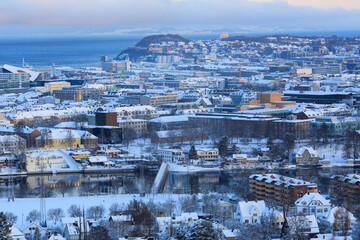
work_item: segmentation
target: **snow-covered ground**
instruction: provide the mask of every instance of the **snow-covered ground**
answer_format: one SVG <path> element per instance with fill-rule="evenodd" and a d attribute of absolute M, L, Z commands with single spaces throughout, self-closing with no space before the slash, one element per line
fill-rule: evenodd
<path fill-rule="evenodd" d="M 121 195 L 90 196 L 88 197 L 76 197 L 54 198 L 46 198 L 45 201 L 46 209 L 59 208 L 59 207 L 63 209 L 65 213 L 65 216 L 68 216 L 67 211 L 70 206 L 74 204 L 80 206 L 82 210 L 82 208 L 86 209 L 92 206 L 103 205 L 107 211 L 105 216 L 108 218 L 109 214 L 108 208 L 114 203 L 118 203 L 125 206 L 133 199 L 140 200 L 147 202 L 152 200 L 156 203 L 163 203 L 169 199 L 176 201 L 184 195 L 176 194 L 149 194 L 143 197 L 135 194 L 123 194 Z M 17 198 L 12 202 L 10 202 L 6 199 L 0 199 L 0 211 L 6 212 L 10 212 L 16 215 L 18 218 L 17 222 L 15 223 L 15 227 L 22 229 L 22 228 L 30 223 L 25 220 L 31 210 L 40 210 L 40 198 Z"/>

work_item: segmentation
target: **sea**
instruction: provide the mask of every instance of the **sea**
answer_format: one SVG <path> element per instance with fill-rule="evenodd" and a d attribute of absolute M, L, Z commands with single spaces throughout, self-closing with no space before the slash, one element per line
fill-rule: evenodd
<path fill-rule="evenodd" d="M 24 59 L 27 64 L 36 68 L 46 68 L 54 65 L 59 66 L 79 67 L 90 66 L 98 66 L 102 56 L 106 55 L 112 58 L 116 57 L 120 52 L 131 46 L 133 46 L 146 35 L 126 35 L 124 36 L 106 36 L 68 37 L 50 38 L 42 37 L 6 38 L 0 39 L 0 66 L 5 64 L 21 66 Z M 295 32 L 288 34 L 303 36 L 330 36 L 335 35 L 343 37 L 355 37 L 360 36 L 360 31 L 339 31 L 331 32 Z M 212 34 L 182 35 L 190 40 L 207 39 L 219 39 L 219 34 L 213 32 Z M 287 34 L 285 33 L 246 33 L 241 35 L 254 36 L 276 34 Z"/>

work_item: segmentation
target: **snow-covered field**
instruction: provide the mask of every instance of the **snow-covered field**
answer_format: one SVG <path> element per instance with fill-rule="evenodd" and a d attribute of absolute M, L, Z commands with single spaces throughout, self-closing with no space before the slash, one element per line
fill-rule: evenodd
<path fill-rule="evenodd" d="M 147 202 L 152 200 L 156 203 L 163 203 L 169 199 L 176 201 L 184 195 L 178 194 L 149 194 L 143 197 L 133 194 L 124 194 L 122 195 L 91 196 L 89 197 L 76 197 L 54 198 L 46 198 L 45 201 L 46 209 L 58 208 L 62 208 L 65 212 L 65 216 L 68 216 L 67 211 L 70 206 L 74 204 L 78 205 L 82 210 L 82 208 L 86 209 L 92 206 L 103 205 L 107 211 L 105 216 L 108 218 L 109 214 L 108 208 L 114 203 L 118 203 L 125 206 L 133 199 L 140 200 Z M 29 223 L 25 220 L 30 211 L 35 210 L 39 211 L 40 207 L 40 198 L 16 198 L 13 202 L 10 202 L 6 199 L 0 199 L 0 211 L 6 212 L 10 212 L 14 214 L 19 218 L 14 226 L 21 229 Z"/>

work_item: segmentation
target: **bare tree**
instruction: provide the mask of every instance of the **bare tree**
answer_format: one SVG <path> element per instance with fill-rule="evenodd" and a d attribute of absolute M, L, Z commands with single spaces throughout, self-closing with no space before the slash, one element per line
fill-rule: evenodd
<path fill-rule="evenodd" d="M 40 220 L 41 215 L 39 211 L 35 210 L 32 210 L 28 215 L 26 218 L 27 221 L 31 222 L 35 222 L 39 220 Z"/>
<path fill-rule="evenodd" d="M 74 134 L 72 130 L 68 130 L 67 134 L 66 135 L 66 141 L 68 148 L 72 148 L 75 140 L 74 138 Z"/>
<path fill-rule="evenodd" d="M 215 195 L 211 194 L 204 194 L 202 198 L 203 202 L 203 212 L 211 216 L 216 216 L 218 207 L 217 206 L 217 197 Z"/>
<path fill-rule="evenodd" d="M 5 212 L 5 215 L 8 223 L 11 223 L 9 224 L 14 225 L 17 221 L 18 217 L 12 213 L 10 212 Z"/>
<path fill-rule="evenodd" d="M 97 206 L 93 206 L 89 208 L 86 210 L 86 214 L 87 218 L 91 218 L 92 219 L 97 220 L 103 217 L 106 211 L 105 207 L 103 205 L 99 205 Z"/>
<path fill-rule="evenodd" d="M 193 212 L 197 210 L 197 200 L 198 200 L 196 195 L 190 195 L 192 196 L 187 196 L 179 198 L 180 205 L 183 212 Z"/>
<path fill-rule="evenodd" d="M 172 216 L 172 214 L 174 211 L 176 207 L 175 201 L 172 199 L 170 198 L 166 200 L 162 205 L 163 210 L 167 216 Z"/>
<path fill-rule="evenodd" d="M 285 221 L 282 235 L 284 240 L 290 240 L 294 239 L 301 240 L 307 240 L 309 236 L 308 237 L 308 232 L 310 232 L 310 225 L 308 221 L 306 216 L 294 216 L 290 217 L 287 217 Z"/>
<path fill-rule="evenodd" d="M 49 209 L 48 212 L 48 218 L 52 220 L 54 224 L 56 224 L 58 220 L 59 222 L 63 216 L 64 218 L 64 211 L 60 208 L 56 208 L 54 209 Z"/>
<path fill-rule="evenodd" d="M 123 128 L 122 133 L 123 135 L 122 140 L 124 144 L 126 144 L 127 147 L 129 147 L 130 142 L 135 139 L 136 139 L 137 135 L 135 130 L 132 128 Z"/>
<path fill-rule="evenodd" d="M 109 209 L 110 213 L 110 215 L 120 215 L 123 210 L 120 204 L 118 203 L 113 203 L 110 207 Z"/>
<path fill-rule="evenodd" d="M 80 207 L 74 204 L 72 205 L 68 208 L 67 213 L 68 213 L 70 217 L 80 217 L 81 215 L 81 211 Z"/>

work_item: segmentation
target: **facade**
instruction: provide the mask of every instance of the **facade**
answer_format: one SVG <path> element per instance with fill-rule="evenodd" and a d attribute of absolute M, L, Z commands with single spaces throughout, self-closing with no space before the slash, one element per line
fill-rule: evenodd
<path fill-rule="evenodd" d="M 263 213 L 266 209 L 265 201 L 261 200 L 262 201 L 255 201 L 239 202 L 236 208 L 235 215 L 234 217 L 240 220 L 241 223 L 250 224 L 255 224 L 260 218 Z"/>
<path fill-rule="evenodd" d="M 321 194 L 317 193 L 307 193 L 302 197 L 298 199 L 295 203 L 296 213 L 299 215 L 315 215 L 316 218 L 323 217 L 321 216 L 327 215 L 331 208 L 331 204 L 330 201 L 325 199 Z"/>
<path fill-rule="evenodd" d="M 117 126 L 117 113 L 115 112 L 105 112 L 99 111 L 95 113 L 95 124 L 98 126 Z"/>
<path fill-rule="evenodd" d="M 15 88 L 24 88 L 29 87 L 30 81 L 29 77 L 31 76 L 27 73 L 0 73 L 0 89 Z"/>
<path fill-rule="evenodd" d="M 72 85 L 68 82 L 62 81 L 58 82 L 53 82 L 45 83 L 44 86 L 44 90 L 46 91 L 50 91 L 59 90 L 64 88 L 68 88 Z"/>
<path fill-rule="evenodd" d="M 197 154 L 200 161 L 218 161 L 219 159 L 219 153 L 218 149 L 210 149 L 202 148 L 197 150 Z"/>
<path fill-rule="evenodd" d="M 328 212 L 319 218 L 321 224 L 330 228 L 334 231 L 345 231 L 352 230 L 356 222 L 356 219 L 352 213 L 348 211 L 343 207 L 334 207 Z"/>
<path fill-rule="evenodd" d="M 125 128 L 134 129 L 138 136 L 140 136 L 146 133 L 147 131 L 147 120 L 139 119 L 132 119 L 131 117 L 127 117 L 124 119 L 119 119 L 117 120 L 118 126 L 119 127 L 123 129 Z"/>
<path fill-rule="evenodd" d="M 178 93 L 174 92 L 176 93 L 172 93 L 153 95 L 145 95 L 140 97 L 140 104 L 144 105 L 148 105 L 157 107 L 166 104 L 173 103 L 177 103 L 178 101 Z"/>
<path fill-rule="evenodd" d="M 39 172 L 43 170 L 59 169 L 68 168 L 69 166 L 62 153 L 58 151 L 51 151 L 47 152 L 36 152 L 29 154 L 26 155 L 26 170 L 31 173 L 32 172 Z"/>
<path fill-rule="evenodd" d="M 347 174 L 343 175 L 337 175 L 331 176 L 330 181 L 330 187 L 331 185 L 330 192 L 333 194 L 337 194 L 341 196 L 344 199 L 348 201 L 349 200 L 353 203 L 358 203 L 360 202 L 359 198 L 360 194 L 360 175 L 358 174 Z"/>
<path fill-rule="evenodd" d="M 278 138 L 282 138 L 288 133 L 292 134 L 296 139 L 302 139 L 308 137 L 310 125 L 311 120 L 279 120 L 277 121 L 273 121 L 272 124 L 273 137 Z"/>
<path fill-rule="evenodd" d="M 92 88 L 83 88 L 83 100 L 101 100 L 104 92 L 103 91 L 102 89 Z"/>
<path fill-rule="evenodd" d="M 36 140 L 36 144 L 37 148 L 52 149 L 76 148 L 78 148 L 81 146 L 81 138 L 79 134 L 76 130 L 58 129 L 51 129 L 46 132 L 44 131 L 41 136 L 37 137 Z"/>
<path fill-rule="evenodd" d="M 300 179 L 292 178 L 276 174 L 254 174 L 249 177 L 250 185 L 250 192 L 255 195 L 259 199 L 271 199 L 280 204 L 285 201 L 292 205 L 298 199 L 303 196 L 308 192 L 318 192 L 317 184 L 315 183 L 304 181 Z"/>
<path fill-rule="evenodd" d="M 299 150 L 296 154 L 295 158 L 296 162 L 296 165 L 318 165 L 319 163 L 320 158 L 317 152 L 311 147 L 304 147 L 300 149 Z"/>
<path fill-rule="evenodd" d="M 20 149 L 26 147 L 26 140 L 16 135 L 6 135 L 4 136 L 0 136 L 0 151 L 3 152 Z"/>
<path fill-rule="evenodd" d="M 199 219 L 197 214 L 196 212 L 192 212 L 190 213 L 183 213 L 182 212 L 180 216 L 166 217 L 157 217 L 156 220 L 157 225 L 159 229 L 159 232 L 169 231 L 171 227 L 175 229 L 188 225 L 191 225 L 195 223 Z"/>
<path fill-rule="evenodd" d="M 346 132 L 358 130 L 360 127 L 360 118 L 353 118 L 341 116 L 324 116 L 320 117 L 316 117 L 314 121 L 310 123 L 311 130 L 315 130 L 320 129 L 323 124 L 326 124 L 328 128 L 328 132 L 330 136 L 343 136 Z"/>
<path fill-rule="evenodd" d="M 54 90 L 52 94 L 56 99 L 60 99 L 62 101 L 68 100 L 69 101 L 82 102 L 83 100 L 83 90 L 81 89 L 64 89 L 60 90 Z"/>
<path fill-rule="evenodd" d="M 185 156 L 182 150 L 180 149 L 160 149 L 157 151 L 157 155 L 164 161 L 169 162 L 178 163 L 180 164 L 185 163 Z"/>

